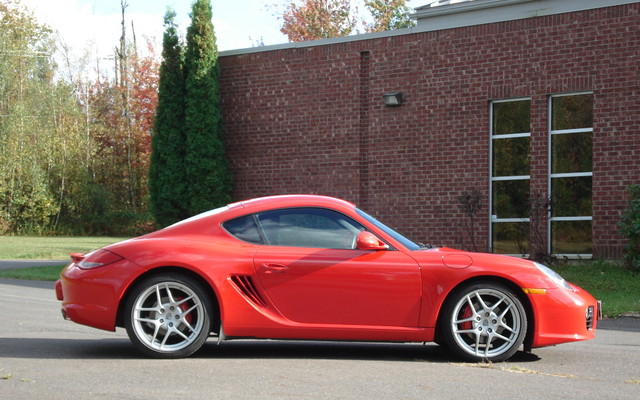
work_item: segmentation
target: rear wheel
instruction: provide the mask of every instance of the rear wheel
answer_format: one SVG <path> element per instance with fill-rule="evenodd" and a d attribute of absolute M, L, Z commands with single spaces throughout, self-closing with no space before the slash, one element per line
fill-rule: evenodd
<path fill-rule="evenodd" d="M 448 347 L 459 356 L 469 361 L 489 361 L 494 362 L 506 360 L 514 354 L 522 344 L 527 330 L 527 319 L 525 311 L 521 302 L 515 294 L 508 287 L 492 282 L 480 282 L 464 287 L 456 291 L 448 300 L 443 310 L 444 316 L 441 327 L 443 336 Z"/>
<path fill-rule="evenodd" d="M 144 353 L 150 356 L 158 358 L 174 358 L 187 357 L 199 349 L 205 342 L 211 329 L 212 309 L 210 297 L 198 282 L 186 276 L 180 275 L 157 275 L 145 279 L 134 288 L 129 296 L 125 306 L 125 326 L 129 337 L 133 344 Z"/>

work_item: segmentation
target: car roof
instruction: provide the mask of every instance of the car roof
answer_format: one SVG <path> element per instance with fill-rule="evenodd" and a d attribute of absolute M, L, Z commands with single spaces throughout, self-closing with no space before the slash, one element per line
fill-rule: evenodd
<path fill-rule="evenodd" d="M 290 195 L 279 195 L 256 198 L 235 203 L 229 204 L 229 208 L 235 208 L 240 206 L 248 210 L 253 209 L 277 208 L 298 207 L 302 206 L 311 207 L 354 208 L 354 204 L 344 200 L 333 197 L 321 195 L 296 194 Z"/>
<path fill-rule="evenodd" d="M 273 209 L 304 207 L 308 207 L 329 208 L 345 212 L 349 212 L 355 208 L 355 205 L 344 200 L 328 196 L 296 194 L 294 195 L 280 195 L 256 198 L 238 202 L 202 213 L 178 222 L 161 230 L 153 232 L 143 236 L 147 238 L 162 236 L 200 232 L 207 232 L 211 233 L 211 229 L 217 229 L 219 223 L 225 220 L 238 217 L 247 214 Z M 211 224 L 216 219 L 217 223 Z"/>

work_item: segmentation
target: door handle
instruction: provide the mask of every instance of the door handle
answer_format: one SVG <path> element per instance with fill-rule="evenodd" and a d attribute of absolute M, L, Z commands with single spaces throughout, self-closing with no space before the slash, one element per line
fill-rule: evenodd
<path fill-rule="evenodd" d="M 288 266 L 280 264 L 270 263 L 263 263 L 261 267 L 263 273 L 268 274 L 277 274 L 284 273 L 288 272 L 289 268 Z"/>

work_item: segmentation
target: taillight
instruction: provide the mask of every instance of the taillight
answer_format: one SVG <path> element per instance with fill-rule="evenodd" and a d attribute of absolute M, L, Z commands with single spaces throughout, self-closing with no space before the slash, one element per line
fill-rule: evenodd
<path fill-rule="evenodd" d="M 119 261 L 123 259 L 123 257 L 104 249 L 100 249 L 83 256 L 83 255 L 76 253 L 71 254 L 71 258 L 80 268 L 85 269 L 91 269 L 100 267 L 108 265 Z"/>

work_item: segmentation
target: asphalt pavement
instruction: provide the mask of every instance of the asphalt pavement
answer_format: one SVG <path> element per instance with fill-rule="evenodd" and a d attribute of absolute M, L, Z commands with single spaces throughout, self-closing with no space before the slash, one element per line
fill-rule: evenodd
<path fill-rule="evenodd" d="M 0 279 L 0 302 L 4 311 L 0 331 L 0 400 L 45 398 L 53 400 L 114 399 L 294 399 L 458 399 L 462 398 L 555 399 L 640 399 L 640 319 L 601 320 L 594 340 L 570 343 L 518 353 L 508 362 L 491 364 L 463 363 L 435 344 L 274 341 L 241 340 L 218 343 L 211 339 L 194 357 L 177 360 L 158 360 L 145 358 L 135 351 L 124 331 L 107 332 L 65 321 L 60 314 L 60 303 L 56 301 L 52 282 L 31 282 Z"/>
<path fill-rule="evenodd" d="M 0 270 L 5 270 L 14 269 L 35 267 L 42 266 L 56 266 L 69 264 L 70 260 L 66 260 L 0 260 Z"/>

